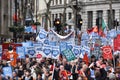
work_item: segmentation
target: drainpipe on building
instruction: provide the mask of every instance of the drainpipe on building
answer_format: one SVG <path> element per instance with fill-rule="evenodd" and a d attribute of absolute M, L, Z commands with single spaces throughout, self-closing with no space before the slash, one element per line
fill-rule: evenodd
<path fill-rule="evenodd" d="M 112 29 L 113 29 L 113 13 L 112 4 L 112 0 L 110 0 L 109 2 L 110 12 L 110 16 L 111 14 L 110 18 L 110 22 L 111 24 L 109 28 Z"/>
<path fill-rule="evenodd" d="M 17 1 L 18 0 L 14 0 L 15 8 L 15 16 L 17 20 Z M 15 42 L 17 42 L 16 35 L 17 34 L 15 30 L 13 33 L 13 35 Z M 14 25 L 16 28 L 17 26 L 17 21 L 16 19 Z"/>
<path fill-rule="evenodd" d="M 75 44 L 79 43 L 78 42 L 77 35 L 77 10 L 76 8 L 75 17 Z M 76 7 L 78 7 L 78 1 L 76 0 Z"/>
<path fill-rule="evenodd" d="M 37 35 L 37 0 L 36 1 L 36 37 Z"/>

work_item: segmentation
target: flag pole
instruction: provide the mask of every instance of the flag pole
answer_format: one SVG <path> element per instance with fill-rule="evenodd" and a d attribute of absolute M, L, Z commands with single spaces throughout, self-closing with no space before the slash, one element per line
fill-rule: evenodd
<path fill-rule="evenodd" d="M 54 60 L 53 69 L 52 76 L 52 80 L 53 80 L 54 73 L 55 67 L 55 62 Z"/>
<path fill-rule="evenodd" d="M 114 54 L 112 54 L 113 60 L 113 66 L 115 70 L 116 67 Z M 114 45 L 112 45 L 112 53 L 114 53 Z M 113 42 L 113 41 L 112 40 L 112 42 Z"/>

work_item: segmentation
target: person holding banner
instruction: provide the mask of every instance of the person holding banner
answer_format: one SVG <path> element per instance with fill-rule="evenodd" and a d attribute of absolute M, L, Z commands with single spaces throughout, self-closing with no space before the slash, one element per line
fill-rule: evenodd
<path fill-rule="evenodd" d="M 16 65 L 18 55 L 13 49 L 11 45 L 10 47 L 9 45 L 8 50 L 6 54 L 7 57 L 10 61 L 11 66 L 15 67 Z"/>

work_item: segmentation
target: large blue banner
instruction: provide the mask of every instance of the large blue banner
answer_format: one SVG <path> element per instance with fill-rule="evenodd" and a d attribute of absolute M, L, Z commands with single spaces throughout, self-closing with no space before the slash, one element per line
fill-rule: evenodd
<path fill-rule="evenodd" d="M 54 41 L 49 41 L 49 45 L 52 46 L 56 46 L 56 42 Z"/>
<path fill-rule="evenodd" d="M 67 49 L 68 49 L 72 50 L 73 48 L 73 44 L 71 43 L 67 43 Z"/>
<path fill-rule="evenodd" d="M 43 45 L 43 43 L 41 42 L 37 43 L 34 43 L 33 46 L 34 46 L 36 50 L 41 51 L 42 51 Z"/>
<path fill-rule="evenodd" d="M 23 47 L 18 47 L 17 46 L 16 51 L 19 56 L 18 58 L 25 58 L 25 48 Z"/>
<path fill-rule="evenodd" d="M 3 72 L 4 76 L 8 77 L 6 76 L 8 76 L 12 78 L 12 68 L 10 67 L 3 67 Z"/>

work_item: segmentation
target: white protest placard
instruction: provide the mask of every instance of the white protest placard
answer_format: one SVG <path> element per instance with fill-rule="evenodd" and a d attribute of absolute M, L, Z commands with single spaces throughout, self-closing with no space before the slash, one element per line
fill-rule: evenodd
<path fill-rule="evenodd" d="M 46 44 L 43 48 L 43 53 L 45 58 L 46 57 L 51 58 L 52 48 L 51 46 L 47 45 Z"/>
<path fill-rule="evenodd" d="M 80 46 L 74 46 L 72 50 L 73 52 L 76 57 L 80 55 Z"/>
<path fill-rule="evenodd" d="M 65 42 L 60 42 L 59 46 L 60 50 L 60 52 L 61 52 L 67 49 L 67 43 Z"/>
<path fill-rule="evenodd" d="M 2 53 L 2 45 L 0 45 L 0 59 L 1 61 Z"/>
<path fill-rule="evenodd" d="M 25 47 L 18 47 L 17 46 L 16 51 L 19 56 L 17 57 L 19 58 L 22 59 L 20 58 L 25 58 Z"/>
<path fill-rule="evenodd" d="M 59 47 L 60 46 L 52 46 L 52 58 L 54 59 L 58 59 L 59 57 L 60 52 Z"/>
<path fill-rule="evenodd" d="M 12 68 L 10 67 L 3 67 L 3 72 L 4 76 L 8 77 L 6 76 L 8 76 L 12 78 L 13 77 L 12 74 Z"/>
<path fill-rule="evenodd" d="M 36 52 L 35 51 L 35 47 L 33 46 L 28 46 L 30 47 L 26 47 L 26 54 L 30 55 L 28 56 L 31 57 L 35 57 Z"/>
<path fill-rule="evenodd" d="M 48 32 L 43 29 L 41 29 L 37 37 L 36 38 L 37 41 L 39 41 L 43 42 L 45 38 L 46 40 L 48 33 Z"/>

